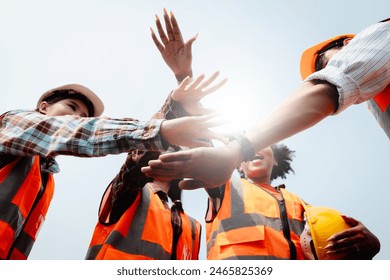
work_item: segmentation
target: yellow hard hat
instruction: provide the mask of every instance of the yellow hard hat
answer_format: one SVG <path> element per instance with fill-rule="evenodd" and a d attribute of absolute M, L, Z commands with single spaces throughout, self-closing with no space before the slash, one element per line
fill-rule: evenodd
<path fill-rule="evenodd" d="M 333 235 L 351 227 L 343 220 L 341 212 L 328 207 L 317 207 L 309 205 L 306 205 L 305 210 L 305 217 L 306 223 L 305 228 L 301 236 L 301 244 L 304 254 L 307 259 L 318 259 L 320 260 L 329 259 L 329 257 L 325 252 L 324 248 L 328 243 L 326 240 Z M 339 254 L 337 257 L 342 258 Z M 334 259 L 335 255 L 331 257 Z"/>
<path fill-rule="evenodd" d="M 344 38 L 352 38 L 356 35 L 352 34 L 341 34 L 343 35 L 336 36 L 334 37 L 324 41 L 313 46 L 304 51 L 301 57 L 300 66 L 300 68 L 301 76 L 303 80 L 311 74 L 315 72 L 315 64 L 317 57 L 317 56 L 320 51 L 334 42 Z"/>

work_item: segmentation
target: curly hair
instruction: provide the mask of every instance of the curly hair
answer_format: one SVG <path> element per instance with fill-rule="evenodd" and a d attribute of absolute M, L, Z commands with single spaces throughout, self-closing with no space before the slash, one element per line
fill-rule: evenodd
<path fill-rule="evenodd" d="M 276 144 L 271 146 L 272 151 L 273 150 L 275 161 L 276 159 L 277 164 L 273 168 L 270 179 L 271 181 L 279 177 L 285 179 L 287 174 L 291 173 L 289 172 L 295 173 L 291 166 L 292 159 L 295 155 L 295 151 L 289 149 L 286 145 L 282 144 Z"/>

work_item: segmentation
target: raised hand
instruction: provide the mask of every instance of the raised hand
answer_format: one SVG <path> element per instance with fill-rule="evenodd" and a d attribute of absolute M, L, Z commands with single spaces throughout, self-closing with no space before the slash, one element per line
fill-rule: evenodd
<path fill-rule="evenodd" d="M 172 12 L 168 15 L 167 11 L 164 8 L 164 17 L 166 32 L 165 32 L 157 15 L 156 16 L 156 25 L 160 40 L 157 37 L 153 29 L 151 27 L 151 35 L 154 42 L 161 54 L 164 60 L 176 76 L 176 79 L 180 82 L 188 76 L 192 77 L 192 45 L 198 35 L 193 36 L 185 44 L 181 32 L 176 19 Z"/>
<path fill-rule="evenodd" d="M 171 94 L 172 99 L 181 104 L 184 109 L 187 112 L 192 115 L 198 115 L 209 114 L 213 112 L 213 110 L 205 108 L 201 105 L 200 101 L 206 96 L 216 91 L 220 88 L 225 84 L 227 80 L 226 78 L 217 83 L 213 83 L 219 75 L 219 72 L 215 72 L 211 77 L 205 80 L 205 75 L 201 75 L 197 78 L 195 80 L 191 80 L 190 77 L 185 78 L 181 83 L 178 88 L 174 90 Z"/>

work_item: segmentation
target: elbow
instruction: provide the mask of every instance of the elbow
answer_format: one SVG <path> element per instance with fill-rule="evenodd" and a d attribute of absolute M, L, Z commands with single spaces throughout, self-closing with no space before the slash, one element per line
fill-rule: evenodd
<path fill-rule="evenodd" d="M 337 87 L 325 81 L 314 80 L 305 83 L 308 88 L 306 92 L 311 100 L 310 104 L 311 103 L 315 112 L 319 118 L 325 118 L 335 113 L 339 106 L 339 96 L 338 92 Z"/>

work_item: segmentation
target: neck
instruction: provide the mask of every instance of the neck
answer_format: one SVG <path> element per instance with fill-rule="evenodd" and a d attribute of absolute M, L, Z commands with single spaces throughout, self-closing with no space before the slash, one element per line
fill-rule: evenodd
<path fill-rule="evenodd" d="M 257 185 L 266 184 L 270 185 L 271 181 L 270 182 L 270 178 L 267 178 L 262 177 L 258 178 L 248 178 L 246 179 L 252 182 Z"/>
<path fill-rule="evenodd" d="M 156 188 L 158 188 L 163 191 L 163 192 L 168 193 L 170 186 L 170 181 L 163 181 L 155 180 L 154 179 L 153 184 Z"/>

